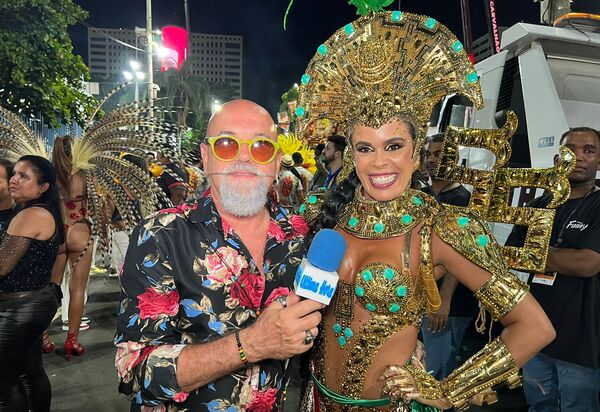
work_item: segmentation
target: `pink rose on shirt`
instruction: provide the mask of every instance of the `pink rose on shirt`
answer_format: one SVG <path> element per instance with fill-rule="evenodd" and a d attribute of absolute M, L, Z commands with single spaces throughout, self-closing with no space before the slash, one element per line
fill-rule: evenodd
<path fill-rule="evenodd" d="M 221 283 L 229 281 L 233 277 L 239 275 L 243 269 L 247 267 L 247 260 L 235 250 L 229 247 L 221 247 L 217 249 L 216 253 L 206 255 L 205 260 L 205 264 L 208 272 L 207 277 L 212 281 Z"/>
<path fill-rule="evenodd" d="M 144 293 L 138 296 L 138 303 L 139 315 L 141 319 L 145 319 L 150 318 L 154 320 L 161 317 L 169 316 L 173 316 L 178 313 L 179 303 L 179 296 L 177 291 L 173 290 L 166 293 L 162 293 L 153 288 L 148 288 Z"/>
<path fill-rule="evenodd" d="M 233 232 L 233 230 L 229 223 L 224 219 L 222 217 L 221 223 L 222 221 L 222 228 L 224 233 L 228 235 L 231 235 Z"/>
<path fill-rule="evenodd" d="M 308 233 L 309 229 L 309 227 L 307 223 L 301 216 L 297 215 L 290 215 L 292 216 L 288 219 L 292 227 L 295 236 L 304 236 Z"/>
<path fill-rule="evenodd" d="M 277 388 L 270 388 L 265 391 L 257 391 L 255 397 L 250 403 L 245 406 L 245 410 L 249 412 L 271 412 L 277 396 Z"/>
<path fill-rule="evenodd" d="M 272 238 L 275 238 L 277 242 L 282 242 L 286 238 L 285 234 L 278 224 L 273 220 L 271 220 L 269 224 L 268 232 L 268 236 Z"/>
<path fill-rule="evenodd" d="M 265 287 L 265 281 L 264 277 L 258 274 L 252 274 L 246 269 L 244 269 L 241 275 L 239 275 L 237 279 L 231 286 L 230 291 L 231 297 L 238 300 L 241 306 L 254 310 L 259 309 L 261 302 Z"/>
<path fill-rule="evenodd" d="M 177 393 L 173 396 L 173 400 L 176 402 L 181 403 L 185 401 L 188 398 L 189 394 L 185 392 L 182 391 Z"/>

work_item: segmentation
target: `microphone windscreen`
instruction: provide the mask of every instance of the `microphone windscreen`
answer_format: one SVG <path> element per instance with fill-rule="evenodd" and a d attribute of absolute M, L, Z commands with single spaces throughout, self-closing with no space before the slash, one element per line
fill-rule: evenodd
<path fill-rule="evenodd" d="M 338 269 L 345 254 L 346 248 L 346 241 L 340 233 L 331 229 L 321 229 L 314 237 L 307 253 L 307 260 L 314 266 L 327 272 L 334 272 Z"/>

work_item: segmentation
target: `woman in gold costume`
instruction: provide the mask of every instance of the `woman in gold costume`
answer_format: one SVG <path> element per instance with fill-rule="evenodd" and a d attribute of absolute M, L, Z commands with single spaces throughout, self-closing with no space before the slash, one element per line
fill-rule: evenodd
<path fill-rule="evenodd" d="M 312 362 L 312 379 L 303 404 L 304 409 L 324 411 L 385 410 L 394 409 L 408 411 L 456 408 L 465 409 L 472 402 L 494 400 L 493 386 L 504 382 L 513 387 L 519 384 L 519 368 L 555 337 L 552 325 L 525 285 L 509 273 L 504 258 L 487 225 L 469 210 L 441 206 L 426 194 L 410 188 L 411 176 L 418 167 L 418 159 L 433 106 L 445 96 L 460 92 L 480 108 L 482 100 L 478 78 L 461 44 L 447 29 L 432 18 L 406 13 L 372 11 L 340 29 L 318 48 L 301 81 L 299 105 L 296 114 L 300 120 L 300 131 L 324 116 L 345 125 L 349 142 L 341 185 L 332 194 L 312 193 L 300 209 L 311 223 L 314 232 L 324 228 L 335 228 L 346 238 L 348 247 L 339 272 L 340 280 L 332 304 L 325 309 L 322 325 Z M 505 326 L 502 334 L 442 381 L 436 381 L 414 357 L 420 321 L 425 312 L 434 312 L 441 304 L 435 281 L 449 272 L 474 292 L 484 307 Z M 487 131 L 486 139 L 494 139 L 494 131 Z"/>

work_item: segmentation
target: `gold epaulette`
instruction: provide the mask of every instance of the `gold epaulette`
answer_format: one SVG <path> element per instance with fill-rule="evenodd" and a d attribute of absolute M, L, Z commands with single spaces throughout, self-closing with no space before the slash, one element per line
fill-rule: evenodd
<path fill-rule="evenodd" d="M 306 221 L 307 223 L 311 224 L 318 216 L 320 212 L 321 208 L 323 204 L 330 192 L 329 190 L 323 189 L 317 189 L 317 190 L 309 192 L 306 196 L 303 203 L 299 206 L 299 212 Z"/>
<path fill-rule="evenodd" d="M 444 205 L 433 221 L 433 229 L 439 237 L 472 262 L 493 274 L 506 272 L 506 266 L 499 246 L 495 240 L 488 226 L 480 220 L 477 214 L 466 209 Z"/>
<path fill-rule="evenodd" d="M 439 237 L 472 262 L 491 273 L 490 279 L 475 292 L 475 296 L 497 321 L 509 312 L 521 301 L 528 291 L 528 287 L 524 284 L 514 275 L 509 272 L 500 247 L 495 240 L 488 226 L 480 221 L 476 214 L 463 209 L 446 206 L 441 211 L 434 219 L 433 228 Z"/>

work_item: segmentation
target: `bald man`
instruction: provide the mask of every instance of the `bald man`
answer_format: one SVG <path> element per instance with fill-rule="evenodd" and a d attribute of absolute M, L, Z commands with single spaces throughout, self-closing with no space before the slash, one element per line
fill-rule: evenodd
<path fill-rule="evenodd" d="M 303 239 L 308 227 L 302 219 L 271 203 L 267 194 L 279 170 L 281 155 L 277 145 L 276 126 L 265 108 L 246 100 L 235 100 L 222 106 L 209 121 L 206 138 L 200 149 L 210 187 L 203 197 L 174 209 L 163 210 L 149 217 L 133 232 L 121 279 L 122 293 L 115 344 L 118 348 L 116 363 L 121 382 L 118 389 L 132 400 L 132 410 L 139 411 L 144 406 L 164 407 L 167 411 L 258 410 L 280 410 L 291 371 L 286 360 L 309 350 L 317 333 L 322 305 L 308 300 L 301 301 L 290 291 L 297 266 L 305 252 Z"/>

